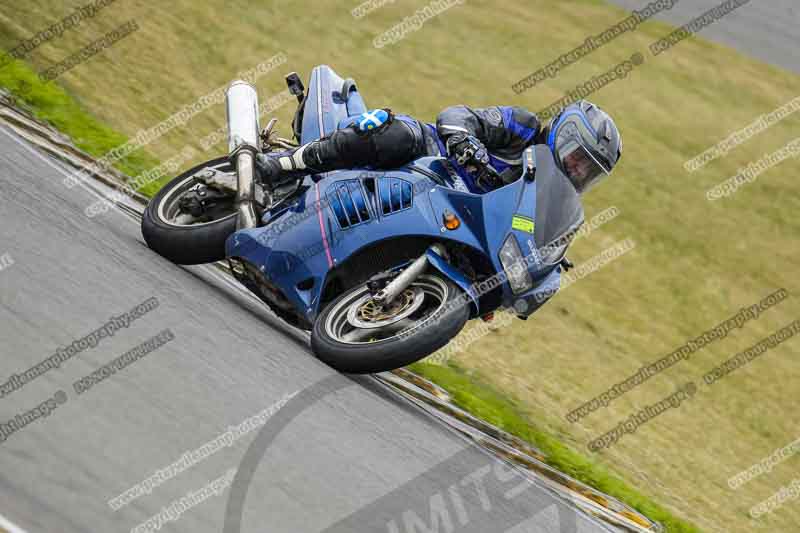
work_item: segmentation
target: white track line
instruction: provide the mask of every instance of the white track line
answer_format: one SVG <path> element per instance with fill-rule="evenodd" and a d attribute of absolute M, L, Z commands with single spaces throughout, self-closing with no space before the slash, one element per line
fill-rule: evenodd
<path fill-rule="evenodd" d="M 43 162 L 54 169 L 58 172 L 66 177 L 71 177 L 67 170 L 57 164 L 52 160 L 35 149 L 28 143 L 19 137 L 12 129 L 10 132 L 8 127 L 3 125 L 0 130 L 13 141 L 18 144 L 28 152 L 40 159 Z M 79 180 L 78 185 L 84 190 L 97 199 L 102 200 L 106 200 L 109 198 L 87 185 L 86 180 Z M 122 214 L 126 213 L 114 202 L 112 202 L 114 209 Z"/>
<path fill-rule="evenodd" d="M 0 516 L 0 531 L 4 531 L 8 533 L 27 533 L 23 530 L 8 520 L 1 515 Z"/>

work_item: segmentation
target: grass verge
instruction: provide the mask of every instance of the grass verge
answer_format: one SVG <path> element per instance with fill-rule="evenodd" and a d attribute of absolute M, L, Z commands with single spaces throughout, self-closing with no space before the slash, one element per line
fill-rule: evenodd
<path fill-rule="evenodd" d="M 102 157 L 112 149 L 123 144 L 128 140 L 125 136 L 102 123 L 83 107 L 78 100 L 56 83 L 42 81 L 31 67 L 23 61 L 15 60 L 0 67 L 0 86 L 8 90 L 19 104 L 39 119 L 48 123 L 71 138 L 76 146 L 96 158 Z M 116 162 L 115 167 L 127 175 L 133 177 L 158 165 L 160 160 L 141 150 L 132 153 Z M 143 188 L 140 192 L 151 197 L 164 183 L 160 181 Z"/>
<path fill-rule="evenodd" d="M 539 429 L 519 408 L 519 402 L 496 390 L 485 381 L 455 364 L 437 365 L 421 362 L 410 366 L 410 370 L 434 382 L 448 391 L 454 404 L 474 415 L 534 445 L 545 454 L 547 464 L 629 505 L 651 519 L 661 523 L 669 533 L 700 533 L 699 528 L 677 517 L 651 499 L 630 486 L 599 463 L 577 452 L 550 434 Z"/>

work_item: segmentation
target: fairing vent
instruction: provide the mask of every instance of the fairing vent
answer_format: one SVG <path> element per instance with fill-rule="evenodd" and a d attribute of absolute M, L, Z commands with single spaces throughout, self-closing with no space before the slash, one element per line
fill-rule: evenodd
<path fill-rule="evenodd" d="M 396 178 L 381 178 L 377 180 L 378 182 L 378 194 L 381 211 L 383 215 L 389 215 L 408 208 L 412 207 L 412 186 L 409 182 Z"/>
<path fill-rule="evenodd" d="M 365 192 L 359 180 L 347 180 L 338 182 L 329 189 L 327 193 L 329 204 L 341 228 L 346 229 L 367 222 L 372 218 L 367 204 Z"/>

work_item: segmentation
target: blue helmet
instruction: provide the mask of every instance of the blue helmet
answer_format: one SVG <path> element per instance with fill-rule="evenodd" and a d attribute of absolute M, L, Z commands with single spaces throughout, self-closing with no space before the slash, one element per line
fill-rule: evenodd
<path fill-rule="evenodd" d="M 560 169 L 565 173 L 579 193 L 585 192 L 610 173 L 621 157 L 622 140 L 618 129 L 609 115 L 593 104 L 585 100 L 581 100 L 564 108 L 551 121 L 548 128 L 547 142 Z"/>

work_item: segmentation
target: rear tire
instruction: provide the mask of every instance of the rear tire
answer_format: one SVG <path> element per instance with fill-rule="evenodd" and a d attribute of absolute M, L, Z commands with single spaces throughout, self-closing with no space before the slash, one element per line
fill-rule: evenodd
<path fill-rule="evenodd" d="M 162 256 L 177 264 L 190 265 L 215 262 L 226 258 L 225 243 L 228 237 L 236 231 L 237 215 L 235 211 L 228 215 L 210 222 L 190 225 L 179 225 L 167 219 L 165 215 L 168 204 L 175 201 L 173 197 L 199 171 L 209 166 L 222 167 L 228 162 L 226 156 L 201 164 L 183 173 L 169 182 L 154 196 L 145 209 L 142 220 L 142 234 L 149 247 Z"/>
<path fill-rule="evenodd" d="M 427 356 L 444 346 L 459 333 L 469 318 L 469 306 L 458 300 L 463 291 L 450 281 L 436 272 L 421 276 L 411 285 L 427 283 L 444 290 L 443 299 L 439 306 L 427 316 L 417 321 L 400 335 L 374 341 L 345 342 L 334 333 L 336 322 L 341 323 L 341 317 L 349 311 L 350 303 L 354 304 L 367 293 L 366 284 L 362 284 L 339 296 L 325 308 L 314 323 L 311 339 L 312 350 L 316 357 L 340 372 L 356 374 L 376 373 L 395 369 L 410 364 Z"/>

